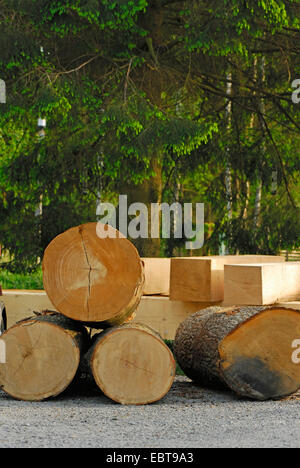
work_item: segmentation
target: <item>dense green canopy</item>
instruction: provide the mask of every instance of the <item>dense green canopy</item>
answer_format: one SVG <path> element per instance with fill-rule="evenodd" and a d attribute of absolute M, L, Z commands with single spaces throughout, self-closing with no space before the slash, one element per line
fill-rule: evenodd
<path fill-rule="evenodd" d="M 218 252 L 222 241 L 232 252 L 251 253 L 275 253 L 280 249 L 300 246 L 299 146 L 300 140 L 299 106 L 292 101 L 292 81 L 300 77 L 299 1 L 254 0 L 0 0 L 0 76 L 7 84 L 7 104 L 0 104 L 0 241 L 13 256 L 13 268 L 33 267 L 48 243 L 56 234 L 73 225 L 96 219 L 96 201 L 115 201 L 118 193 L 127 193 L 131 200 L 149 203 L 159 201 L 202 202 L 206 204 L 206 240 L 203 252 Z M 153 243 L 151 248 L 139 245 L 142 255 L 187 253 L 179 247 L 185 243 L 172 240 Z M 40 116 L 48 121 L 44 138 L 38 138 L 37 120 Z"/>

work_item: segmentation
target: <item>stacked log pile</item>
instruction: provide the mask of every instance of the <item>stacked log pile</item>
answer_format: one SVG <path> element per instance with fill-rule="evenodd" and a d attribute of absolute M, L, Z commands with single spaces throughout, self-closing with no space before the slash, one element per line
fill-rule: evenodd
<path fill-rule="evenodd" d="M 35 317 L 26 318 L 8 329 L 1 337 L 6 349 L 6 363 L 0 365 L 0 385 L 5 392 L 17 399 L 35 401 L 41 400 L 58 395 L 66 389 L 74 380 L 80 371 L 81 363 L 88 357 L 91 373 L 102 392 L 115 401 L 125 404 L 144 404 L 154 402 L 164 397 L 169 390 L 175 377 L 175 361 L 170 350 L 158 334 L 148 327 L 135 323 L 131 323 L 142 297 L 144 284 L 144 266 L 135 247 L 116 230 L 105 238 L 97 234 L 98 223 L 89 223 L 69 230 L 55 238 L 46 249 L 43 261 L 43 273 L 44 287 L 49 299 L 55 308 L 55 312 L 45 312 Z M 92 329 L 103 331 L 90 338 Z"/>
<path fill-rule="evenodd" d="M 83 369 L 92 377 L 101 391 L 112 400 L 124 404 L 148 404 L 159 400 L 167 394 L 175 378 L 175 360 L 164 340 L 175 340 L 173 350 L 179 364 L 187 376 L 200 385 L 221 388 L 228 388 L 245 397 L 260 400 L 285 397 L 300 389 L 300 262 L 286 263 L 283 257 L 255 255 L 196 257 L 161 259 L 141 258 L 132 243 L 111 227 L 108 236 L 102 236 L 106 228 L 98 223 L 90 223 L 70 229 L 53 240 L 45 251 L 43 262 L 44 292 L 4 292 L 3 300 L 8 312 L 15 303 L 13 314 L 8 313 L 9 329 L 0 337 L 6 351 L 6 364 L 0 364 L 0 384 L 6 392 L 16 398 L 27 400 L 41 400 L 59 394 L 73 382 Z M 28 312 L 33 301 L 43 309 L 54 309 L 32 317 Z M 16 316 L 24 319 L 17 323 Z"/>

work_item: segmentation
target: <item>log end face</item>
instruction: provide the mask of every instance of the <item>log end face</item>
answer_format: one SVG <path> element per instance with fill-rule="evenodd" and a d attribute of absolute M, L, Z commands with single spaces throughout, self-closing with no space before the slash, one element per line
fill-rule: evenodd
<path fill-rule="evenodd" d="M 292 389 L 288 386 L 286 384 L 285 380 L 281 374 L 269 368 L 267 364 L 258 357 L 254 358 L 241 357 L 236 359 L 234 363 L 230 364 L 224 360 L 221 364 L 222 376 L 230 388 L 239 394 L 257 400 L 264 401 L 270 399 L 277 398 L 295 392 L 297 388 Z"/>
<path fill-rule="evenodd" d="M 219 345 L 220 364 L 219 368 L 221 377 L 231 389 L 241 395 L 252 399 L 261 400 L 277 399 L 286 397 L 298 391 L 300 387 L 300 359 L 294 359 L 295 354 L 294 343 L 300 342 L 300 312 L 277 307 L 272 307 L 256 315 L 228 334 Z"/>
<path fill-rule="evenodd" d="M 148 330 L 132 324 L 112 329 L 99 340 L 95 348 L 91 361 L 91 367 L 93 375 L 98 386 L 106 396 L 117 403 L 135 405 L 141 405 L 153 403 L 163 398 L 169 391 L 174 381 L 176 369 L 174 358 L 169 348 L 155 335 Z"/>
<path fill-rule="evenodd" d="M 40 401 L 57 395 L 66 389 L 73 380 L 79 367 L 80 357 L 80 352 L 74 336 L 61 328 L 52 324 L 40 322 L 38 320 L 30 319 L 14 326 L 2 335 L 1 340 L 5 345 L 6 357 L 5 362 L 0 364 L 0 385 L 6 393 L 16 399 L 27 401 Z"/>
<path fill-rule="evenodd" d="M 98 236 L 98 223 L 88 223 L 88 224 L 73 228 L 57 236 L 46 249 L 43 261 L 43 271 L 44 287 L 51 302 L 58 311 L 65 316 L 83 322 L 101 324 L 105 322 L 118 323 L 128 317 L 124 315 L 131 315 L 133 307 L 142 295 L 144 279 L 144 273 L 142 264 L 136 248 L 127 238 L 102 238 Z"/>

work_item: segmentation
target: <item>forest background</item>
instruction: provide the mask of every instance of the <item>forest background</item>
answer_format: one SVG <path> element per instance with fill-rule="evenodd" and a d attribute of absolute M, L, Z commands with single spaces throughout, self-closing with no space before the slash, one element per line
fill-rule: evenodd
<path fill-rule="evenodd" d="M 283 250 L 294 250 L 300 247 L 300 98 L 300 24 L 300 1 L 281 0 L 0 0 L 0 77 L 6 84 L 7 102 L 0 105 L 0 241 L 3 251 L 2 266 L 6 272 L 22 273 L 38 271 L 44 250 L 53 238 L 70 227 L 98 219 L 95 212 L 101 201 L 116 203 L 120 194 L 127 194 L 128 202 L 157 203 L 205 203 L 205 244 L 200 251 L 186 251 L 184 239 L 134 239 L 142 257 L 203 255 L 224 253 L 241 254 L 276 254 Z M 39 118 L 46 121 L 46 128 L 36 126 Z"/>

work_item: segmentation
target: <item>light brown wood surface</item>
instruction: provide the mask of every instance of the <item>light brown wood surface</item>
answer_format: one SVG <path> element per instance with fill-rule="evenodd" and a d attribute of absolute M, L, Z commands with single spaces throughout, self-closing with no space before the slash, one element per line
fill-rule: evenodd
<path fill-rule="evenodd" d="M 261 400 L 280 398 L 291 395 L 300 389 L 300 367 L 299 362 L 293 362 L 294 343 L 300 341 L 300 312 L 273 306 L 271 310 L 267 310 L 255 316 L 228 334 L 219 346 L 220 362 L 220 372 L 222 377 L 231 388 L 242 395 Z"/>
<path fill-rule="evenodd" d="M 124 322 L 128 317 L 132 315 L 142 296 L 144 280 L 143 265 L 136 249 L 129 240 L 119 236 L 118 230 L 115 237 L 102 238 L 98 236 L 99 223 L 89 223 L 84 225 L 72 228 L 55 238 L 46 249 L 43 261 L 43 278 L 45 291 L 56 310 L 67 317 L 102 328 Z"/>
<path fill-rule="evenodd" d="M 193 302 L 172 301 L 167 297 L 147 296 L 143 296 L 136 310 L 136 316 L 134 321 L 141 321 L 147 325 L 157 330 L 164 339 L 170 340 L 174 340 L 178 326 L 189 316 L 200 310 L 205 309 L 209 304 Z M 32 316 L 33 312 L 40 312 L 54 308 L 45 291 L 4 290 L 2 300 L 6 304 L 8 328 L 12 326 L 17 322 L 26 318 Z M 288 302 L 279 304 L 280 306 L 300 310 L 300 301 L 298 302 Z"/>
<path fill-rule="evenodd" d="M 225 287 L 224 304 L 249 305 L 269 305 L 277 303 L 295 301 L 300 298 L 300 262 L 288 262 L 290 263 L 274 264 L 232 265 L 226 265 L 225 270 L 224 289 Z"/>
<path fill-rule="evenodd" d="M 109 398 L 118 403 L 130 405 L 140 405 L 152 403 L 161 400 L 169 391 L 174 381 L 176 369 L 174 358 L 170 350 L 164 343 L 158 334 L 144 325 L 138 324 L 131 324 L 113 328 L 99 335 L 92 348 L 90 355 L 90 365 L 95 381 L 104 394 Z"/>
<path fill-rule="evenodd" d="M 133 322 L 142 322 L 158 331 L 162 338 L 168 340 L 174 340 L 177 329 L 182 322 L 189 316 L 200 310 L 209 306 L 209 304 L 201 304 L 193 302 L 188 302 L 172 301 L 167 297 L 144 296 L 141 301 L 136 311 L 136 316 Z"/>
<path fill-rule="evenodd" d="M 28 290 L 3 290 L 3 295 L 1 298 L 2 302 L 5 304 L 7 312 L 7 327 L 9 328 L 18 322 L 27 318 L 32 317 L 34 312 L 41 312 L 44 310 L 55 310 L 45 291 L 41 290 L 32 291 Z"/>
<path fill-rule="evenodd" d="M 143 292 L 144 295 L 160 295 L 169 296 L 170 284 L 170 272 L 171 258 L 141 258 L 145 266 L 145 282 Z"/>
<path fill-rule="evenodd" d="M 170 301 L 169 297 L 149 296 L 143 296 L 136 310 L 136 316 L 134 321 L 141 321 L 147 325 L 157 330 L 164 339 L 173 340 L 177 329 L 180 323 L 190 315 L 209 305 L 188 302 Z M 2 300 L 5 304 L 7 310 L 8 328 L 17 322 L 26 318 L 32 316 L 33 312 L 41 312 L 44 310 L 55 310 L 45 291 L 32 291 L 4 290 Z"/>
<path fill-rule="evenodd" d="M 85 350 L 86 342 L 88 338 L 86 330 L 60 316 L 57 320 L 55 316 L 34 317 L 13 326 L 1 336 L 1 343 L 5 345 L 5 351 L 6 357 L 5 362 L 0 363 L 0 387 L 8 394 L 17 399 L 29 401 L 40 401 L 57 395 L 64 391 L 73 380 L 78 370 L 81 356 Z"/>
<path fill-rule="evenodd" d="M 285 308 L 292 309 L 300 311 L 300 301 L 296 301 L 294 302 L 285 302 L 277 304 L 279 308 L 280 307 Z"/>
<path fill-rule="evenodd" d="M 224 265 L 231 264 L 271 263 L 283 263 L 285 258 L 273 256 L 240 255 L 242 256 L 224 256 L 202 257 L 172 258 L 171 261 L 170 286 L 170 299 L 180 301 L 190 301 L 209 303 L 215 303 L 224 301 Z"/>

